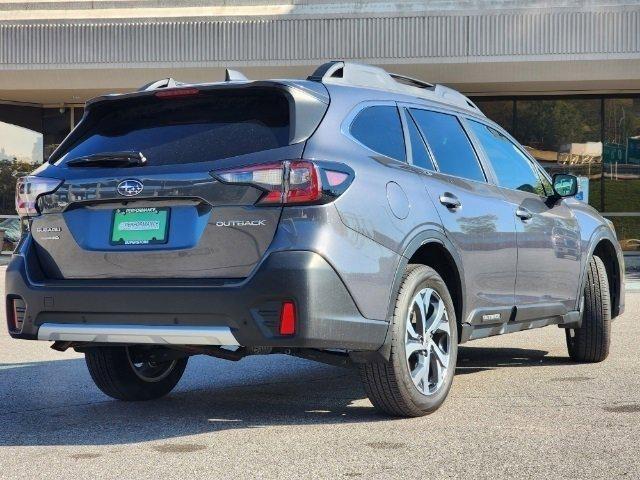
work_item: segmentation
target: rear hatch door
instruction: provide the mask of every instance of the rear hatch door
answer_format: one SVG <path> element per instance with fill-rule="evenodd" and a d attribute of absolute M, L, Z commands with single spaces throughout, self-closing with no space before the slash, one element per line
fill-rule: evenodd
<path fill-rule="evenodd" d="M 255 186 L 225 184 L 214 177 L 213 172 L 227 168 L 301 158 L 306 138 L 311 135 L 324 115 L 328 101 L 315 84 L 312 88 L 277 82 L 250 82 L 239 84 L 190 87 L 103 98 L 89 105 L 81 122 L 38 174 L 63 180 L 62 185 L 53 193 L 40 197 L 38 204 L 41 215 L 33 219 L 31 229 L 37 254 L 46 277 L 58 279 L 195 278 L 241 279 L 249 275 L 263 257 L 275 234 L 282 206 L 256 206 L 264 192 Z"/>

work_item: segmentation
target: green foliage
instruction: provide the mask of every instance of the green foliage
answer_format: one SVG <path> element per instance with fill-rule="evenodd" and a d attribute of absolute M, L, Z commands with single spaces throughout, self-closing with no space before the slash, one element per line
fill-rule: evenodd
<path fill-rule="evenodd" d="M 640 179 L 634 178 L 629 179 L 621 179 L 617 180 L 611 179 L 605 179 L 604 183 L 605 201 L 605 205 L 604 212 L 640 212 L 640 183 Z M 601 189 L 602 183 L 600 179 L 592 179 L 589 183 L 589 204 L 600 211 L 604 211 L 601 204 Z"/>
<path fill-rule="evenodd" d="M 11 215 L 16 213 L 14 202 L 16 181 L 18 177 L 27 175 L 34 170 L 34 165 L 25 162 L 21 162 L 13 160 L 0 162 L 0 214 Z"/>
<path fill-rule="evenodd" d="M 600 100 L 544 100 L 542 101 L 518 101 L 518 128 L 517 137 L 523 144 L 532 146 L 539 149 L 557 151 L 561 145 L 572 143 L 596 142 L 600 140 Z"/>

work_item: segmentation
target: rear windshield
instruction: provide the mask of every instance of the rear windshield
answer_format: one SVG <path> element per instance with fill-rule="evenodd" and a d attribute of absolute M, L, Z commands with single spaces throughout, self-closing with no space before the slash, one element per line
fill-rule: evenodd
<path fill-rule="evenodd" d="M 141 152 L 147 159 L 149 165 L 163 165 L 209 161 L 281 147 L 288 145 L 290 137 L 290 114 L 289 101 L 284 92 L 273 89 L 245 89 L 237 90 L 201 92 L 197 95 L 179 98 L 157 98 L 153 96 L 110 102 L 95 106 L 79 126 L 80 136 L 64 154 L 60 160 L 64 162 L 89 155 L 114 152 Z"/>

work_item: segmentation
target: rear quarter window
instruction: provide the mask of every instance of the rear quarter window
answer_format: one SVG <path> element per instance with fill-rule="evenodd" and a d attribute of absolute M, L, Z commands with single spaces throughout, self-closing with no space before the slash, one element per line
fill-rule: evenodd
<path fill-rule="evenodd" d="M 395 106 L 381 105 L 363 108 L 357 115 L 350 127 L 350 134 L 359 142 L 374 151 L 397 160 L 406 161 L 405 146 L 403 132 L 398 110 Z"/>

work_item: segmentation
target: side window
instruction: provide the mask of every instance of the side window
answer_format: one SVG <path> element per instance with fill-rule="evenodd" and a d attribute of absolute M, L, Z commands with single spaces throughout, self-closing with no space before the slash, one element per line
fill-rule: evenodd
<path fill-rule="evenodd" d="M 505 136 L 496 130 L 481 123 L 470 120 L 470 125 L 488 156 L 496 175 L 499 186 L 537 194 L 544 196 L 545 190 L 538 174 L 528 158 Z"/>
<path fill-rule="evenodd" d="M 434 154 L 440 172 L 459 177 L 479 181 L 486 181 L 484 174 L 471 144 L 458 119 L 453 115 L 419 109 L 410 109 L 417 124 Z"/>
<path fill-rule="evenodd" d="M 417 166 L 430 170 L 435 170 L 431 157 L 418 130 L 418 129 L 410 115 L 407 115 L 407 125 L 411 143 L 412 163 Z"/>
<path fill-rule="evenodd" d="M 385 106 L 381 105 L 368 107 L 359 112 L 350 127 L 350 132 L 353 137 L 372 150 L 392 158 L 402 161 L 406 161 L 405 147 L 402 127 L 398 110 L 395 106 Z"/>

